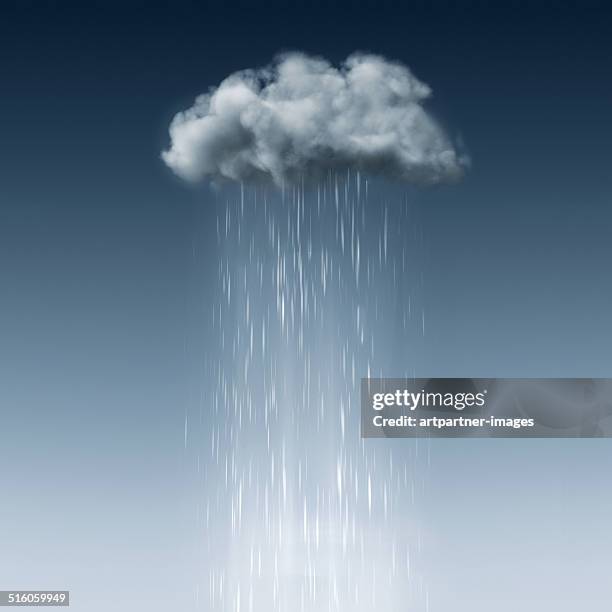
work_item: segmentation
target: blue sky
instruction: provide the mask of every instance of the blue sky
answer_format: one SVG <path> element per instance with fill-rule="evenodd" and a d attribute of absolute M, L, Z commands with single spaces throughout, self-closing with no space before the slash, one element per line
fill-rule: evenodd
<path fill-rule="evenodd" d="M 199 93 L 237 69 L 267 64 L 278 51 L 295 48 L 339 61 L 358 48 L 400 59 L 434 89 L 431 108 L 453 137 L 462 137 L 474 165 L 463 183 L 414 193 L 413 204 L 423 239 L 420 249 L 427 334 L 416 342 L 409 367 L 422 376 L 609 376 L 612 315 L 610 174 L 612 19 L 605 2 L 525 3 L 402 3 L 385 2 L 264 4 L 148 3 L 6 3 L 0 23 L 3 135 L 0 194 L 0 467 L 4 495 L 0 510 L 0 588 L 72 588 L 75 610 L 109 610 L 111 587 L 122 595 L 117 610 L 192 610 L 201 557 L 195 507 L 202 494 L 184 446 L 184 417 L 200 402 L 202 369 L 207 349 L 205 320 L 215 259 L 214 210 L 207 191 L 185 188 L 160 161 L 170 119 Z M 610 595 L 602 581 L 610 562 L 606 523 L 612 501 L 607 487 L 612 451 L 606 441 L 442 442 L 434 442 L 419 515 L 428 545 L 425 563 L 432 580 L 432 610 L 490 609 L 565 610 L 590 598 L 590 611 L 606 610 Z M 500 566 L 511 585 L 498 582 Z M 480 571 L 485 585 L 473 581 Z"/>

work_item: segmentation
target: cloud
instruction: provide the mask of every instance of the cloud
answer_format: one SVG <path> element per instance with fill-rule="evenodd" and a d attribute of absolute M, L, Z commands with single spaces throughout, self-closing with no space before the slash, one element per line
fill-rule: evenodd
<path fill-rule="evenodd" d="M 430 88 L 414 76 L 406 66 L 375 55 L 353 54 L 338 69 L 325 60 L 298 53 L 281 55 L 269 67 L 232 74 L 217 87 L 198 97 L 192 107 L 176 115 L 170 125 L 170 148 L 162 153 L 163 160 L 179 176 L 189 181 L 208 179 L 255 180 L 268 177 L 278 184 L 300 178 L 324 175 L 328 170 L 357 169 L 373 175 L 383 175 L 418 183 L 435 183 L 453 180 L 461 176 L 468 162 L 452 144 L 441 128 L 422 106 L 431 94 Z"/>

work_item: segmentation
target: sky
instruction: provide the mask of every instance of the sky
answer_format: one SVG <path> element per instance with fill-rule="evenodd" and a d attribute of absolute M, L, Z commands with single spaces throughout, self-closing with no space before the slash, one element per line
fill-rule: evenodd
<path fill-rule="evenodd" d="M 201 564 L 201 532 L 194 511 L 201 494 L 184 442 L 184 417 L 200 401 L 202 368 L 207 354 L 205 319 L 215 258 L 214 211 L 207 190 L 186 187 L 161 161 L 173 115 L 192 104 L 194 97 L 236 70 L 267 64 L 278 51 L 299 50 L 338 62 L 357 49 L 400 60 L 434 89 L 429 107 L 453 139 L 462 139 L 473 165 L 462 183 L 410 192 L 422 240 L 420 255 L 426 335 L 415 339 L 410 366 L 419 376 L 609 376 L 612 326 L 610 162 L 612 82 L 612 14 L 604 2 L 523 3 L 441 2 L 337 2 L 256 3 L 4 3 L 0 25 L 2 135 L 0 198 L 0 484 L 0 588 L 72 588 L 75 610 L 195 611 L 194 592 Z M 430 578 L 430 610 L 564 610 L 583 604 L 594 612 L 608 607 L 610 493 L 608 487 L 612 450 L 606 440 L 442 441 L 431 442 L 419 512 L 424 534 L 424 570 Z"/>

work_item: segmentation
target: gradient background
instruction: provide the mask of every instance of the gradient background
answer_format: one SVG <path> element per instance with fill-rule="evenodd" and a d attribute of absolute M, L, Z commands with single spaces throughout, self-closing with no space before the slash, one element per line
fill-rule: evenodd
<path fill-rule="evenodd" d="M 1 148 L 0 178 L 0 588 L 70 588 L 75 611 L 195 611 L 194 586 L 199 579 L 201 534 L 195 506 L 201 497 L 184 437 L 185 415 L 202 401 L 201 377 L 206 347 L 207 279 L 215 263 L 213 215 L 204 191 L 187 190 L 158 160 L 172 115 L 233 70 L 267 63 L 281 49 L 300 49 L 339 61 L 355 49 L 377 52 L 407 63 L 435 91 L 431 107 L 453 136 L 463 136 L 474 167 L 463 184 L 414 194 L 424 238 L 422 251 L 426 336 L 415 340 L 413 368 L 418 376 L 611 376 L 612 300 L 612 175 L 610 171 L 612 132 L 612 14 L 605 2 L 505 3 L 493 8 L 482 2 L 304 2 L 279 4 L 131 3 L 5 2 L 0 12 Z M 431 611 L 610 610 L 612 559 L 612 448 L 609 440 L 437 440 L 429 446 L 420 508 Z"/>

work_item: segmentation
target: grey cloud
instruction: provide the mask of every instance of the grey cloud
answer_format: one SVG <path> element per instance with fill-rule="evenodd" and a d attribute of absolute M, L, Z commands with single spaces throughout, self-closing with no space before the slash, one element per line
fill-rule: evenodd
<path fill-rule="evenodd" d="M 370 174 L 390 176 L 411 182 L 434 183 L 453 180 L 461 176 L 468 162 L 452 144 L 441 128 L 422 106 L 431 93 L 430 88 L 415 77 L 406 66 L 375 55 L 353 54 L 338 69 L 323 59 L 292 53 L 280 56 L 272 65 L 262 69 L 242 71 L 231 75 L 217 87 L 198 97 L 192 107 L 176 115 L 169 127 L 171 147 L 162 153 L 163 160 L 179 176 L 190 181 L 209 179 L 255 180 L 269 177 L 278 184 L 300 178 L 320 175 L 331 169 L 354 168 Z"/>

